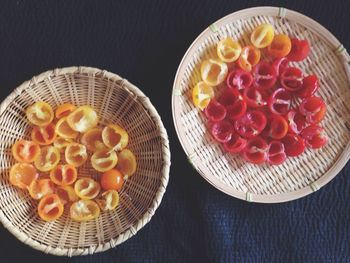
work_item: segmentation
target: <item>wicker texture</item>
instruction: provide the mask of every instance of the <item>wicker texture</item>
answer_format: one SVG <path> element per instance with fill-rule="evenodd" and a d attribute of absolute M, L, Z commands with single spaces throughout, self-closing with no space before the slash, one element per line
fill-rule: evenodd
<path fill-rule="evenodd" d="M 167 135 L 159 116 L 147 97 L 137 88 L 124 79 L 114 74 L 94 68 L 79 67 L 71 67 L 46 72 L 24 83 L 13 92 L 0 106 L 0 219 L 4 226 L 22 241 L 36 249 L 52 254 L 69 256 L 89 254 L 106 250 L 119 244 L 131 237 L 149 221 L 160 203 L 168 182 L 170 159 L 169 145 Z M 123 126 L 128 132 L 130 137 L 128 146 L 136 155 L 138 166 L 136 174 L 128 179 L 120 195 L 120 204 L 115 211 L 102 212 L 98 220 L 82 223 L 71 221 L 67 209 L 60 219 L 50 223 L 43 222 L 38 216 L 36 210 L 36 202 L 31 199 L 29 195 L 11 186 L 9 182 L 9 169 L 15 162 L 11 154 L 11 146 L 19 138 L 30 139 L 30 125 L 26 119 L 24 111 L 28 106 L 39 100 L 43 100 L 54 106 L 63 103 L 70 102 L 77 105 L 89 104 L 95 108 L 101 118 L 102 124 L 117 123 Z M 96 173 L 92 168 L 89 161 L 79 169 L 78 176 L 91 175 L 96 179 Z"/>
<path fill-rule="evenodd" d="M 188 50 L 180 65 L 174 82 L 172 102 L 173 106 L 173 116 L 177 132 L 182 145 L 190 161 L 200 174 L 214 186 L 228 194 L 248 201 L 261 202 L 281 202 L 296 199 L 317 190 L 331 180 L 346 163 L 350 156 L 349 144 L 350 136 L 350 109 L 349 105 L 350 97 L 349 82 L 350 76 L 348 63 L 350 59 L 344 47 L 324 28 L 316 22 L 296 12 L 282 8 L 268 7 L 259 7 L 244 10 L 234 13 L 214 23 L 197 38 Z M 279 166 L 263 165 L 259 166 L 246 163 L 241 157 L 226 153 L 220 145 L 215 142 L 208 132 L 207 123 L 204 115 L 194 107 L 191 98 L 191 92 L 196 83 L 201 80 L 200 71 L 200 64 L 204 59 L 216 57 L 216 45 L 219 40 L 227 36 L 237 39 L 243 45 L 249 44 L 250 33 L 258 25 L 264 23 L 271 23 L 275 28 L 277 33 L 285 33 L 292 36 L 309 40 L 311 47 L 311 53 L 304 62 L 293 64 L 299 67 L 307 74 L 315 73 L 320 78 L 320 89 L 317 94 L 325 100 L 328 107 L 325 119 L 322 123 L 330 139 L 329 144 L 320 150 L 308 150 L 297 158 L 288 158 L 284 164 Z M 216 94 L 220 93 L 218 86 Z"/>

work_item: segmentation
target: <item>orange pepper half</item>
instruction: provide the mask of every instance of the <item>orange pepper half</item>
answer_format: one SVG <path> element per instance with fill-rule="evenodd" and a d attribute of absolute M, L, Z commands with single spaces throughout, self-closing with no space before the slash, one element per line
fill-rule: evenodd
<path fill-rule="evenodd" d="M 79 198 L 76 194 L 73 187 L 71 186 L 58 186 L 56 189 L 56 193 L 59 197 L 60 198 L 62 203 L 65 205 L 69 203 L 78 201 L 79 199 Z"/>
<path fill-rule="evenodd" d="M 18 140 L 12 147 L 12 153 L 17 162 L 29 163 L 33 162 L 40 152 L 40 148 L 38 144 L 32 141 L 22 140 Z"/>
<path fill-rule="evenodd" d="M 246 71 L 251 71 L 253 66 L 254 66 L 259 62 L 261 57 L 261 53 L 259 49 L 253 46 L 247 46 L 243 48 L 240 56 L 237 62 L 238 66 L 242 69 Z"/>
<path fill-rule="evenodd" d="M 89 151 L 94 152 L 99 149 L 101 149 L 106 148 L 106 147 L 103 142 L 102 137 L 102 129 L 100 128 L 93 128 L 85 132 L 81 138 L 81 143 L 85 145 Z"/>
<path fill-rule="evenodd" d="M 128 134 L 125 129 L 118 125 L 112 124 L 110 124 L 104 128 L 102 132 L 102 136 L 103 142 L 107 147 L 112 148 L 117 151 L 124 149 L 127 146 L 129 138 Z"/>
<path fill-rule="evenodd" d="M 123 149 L 118 155 L 118 160 L 117 167 L 116 167 L 124 176 L 129 177 L 133 175 L 136 172 L 137 164 L 135 155 L 128 149 Z"/>
<path fill-rule="evenodd" d="M 60 137 L 56 137 L 55 142 L 54 140 L 53 145 L 58 149 L 59 149 L 60 152 L 64 151 L 67 146 L 74 141 L 72 140 L 74 139 L 67 139 Z"/>
<path fill-rule="evenodd" d="M 29 187 L 29 193 L 32 198 L 36 200 L 41 199 L 43 196 L 54 193 L 55 186 L 54 186 L 53 182 L 49 179 L 39 179 L 37 180 L 33 180 Z"/>
<path fill-rule="evenodd" d="M 63 204 L 57 194 L 50 194 L 45 196 L 40 200 L 40 201 L 38 205 L 38 213 L 41 219 L 45 221 L 52 221 L 57 219 L 63 214 L 64 208 Z"/>
<path fill-rule="evenodd" d="M 260 48 L 264 48 L 268 46 L 272 43 L 274 36 L 274 28 L 272 25 L 268 24 L 262 24 L 257 27 L 254 30 L 251 35 L 251 42 L 255 47 Z"/>
<path fill-rule="evenodd" d="M 68 139 L 74 139 L 78 136 L 78 132 L 74 131 L 68 124 L 67 119 L 67 117 L 62 117 L 57 123 L 55 129 L 55 131 L 60 137 Z"/>
<path fill-rule="evenodd" d="M 18 187 L 22 189 L 28 189 L 28 188 L 34 179 L 35 180 L 38 176 L 38 175 L 37 171 L 33 165 L 25 163 L 17 163 L 11 167 L 10 172 L 10 177 L 9 179 L 11 184 Z"/>
<path fill-rule="evenodd" d="M 52 146 L 46 146 L 41 149 L 40 153 L 36 159 L 35 158 L 34 164 L 37 169 L 42 172 L 47 172 L 53 169 L 59 163 L 60 159 L 60 153 L 58 149 L 56 147 Z"/>
<path fill-rule="evenodd" d="M 29 121 L 33 124 L 37 126 L 45 126 L 49 125 L 52 121 L 54 117 L 53 109 L 52 108 L 48 103 L 44 102 L 37 102 L 27 108 L 26 113 L 26 115 Z"/>
<path fill-rule="evenodd" d="M 82 199 L 94 199 L 99 193 L 101 188 L 99 183 L 94 180 L 90 178 L 82 178 L 78 180 L 77 180 L 74 186 L 75 193 Z"/>
<path fill-rule="evenodd" d="M 281 58 L 286 56 L 290 53 L 292 45 L 291 42 L 290 38 L 286 35 L 284 34 L 280 34 L 275 36 L 271 44 L 267 48 L 267 52 L 272 56 L 276 58 Z"/>
<path fill-rule="evenodd" d="M 91 107 L 87 105 L 83 106 L 81 106 L 76 109 L 71 113 L 68 115 L 67 120 L 68 125 L 74 130 L 82 133 L 94 127 L 98 124 L 98 116 L 95 110 Z"/>
<path fill-rule="evenodd" d="M 67 163 L 76 167 L 78 167 L 84 164 L 86 161 L 88 157 L 86 146 L 82 145 L 83 144 L 75 143 L 73 142 L 66 147 L 65 152 L 65 158 Z"/>
<path fill-rule="evenodd" d="M 76 106 L 70 103 L 66 103 L 59 105 L 56 110 L 55 115 L 57 119 L 68 116 L 68 115 L 76 109 Z"/>
<path fill-rule="evenodd" d="M 56 138 L 55 125 L 52 123 L 48 124 L 50 125 L 40 127 L 38 126 L 34 126 L 31 134 L 32 140 L 40 145 L 48 145 L 52 143 L 53 143 Z"/>
<path fill-rule="evenodd" d="M 96 201 L 102 210 L 106 211 L 109 210 L 113 210 L 118 206 L 119 202 L 119 193 L 115 190 L 109 190 L 105 192 L 104 192 L 99 199 L 96 200 Z"/>
<path fill-rule="evenodd" d="M 78 201 L 73 203 L 70 208 L 70 216 L 72 220 L 79 222 L 83 222 L 92 220 L 97 218 L 100 214 L 100 209 L 96 202 L 95 202 L 91 200 L 80 200 Z"/>
<path fill-rule="evenodd" d="M 100 172 L 104 172 L 109 170 L 115 167 L 118 161 L 118 159 L 117 155 L 115 151 L 106 149 L 102 149 L 102 150 L 97 151 L 92 155 L 91 160 L 92 167 L 96 170 Z"/>
<path fill-rule="evenodd" d="M 54 168 L 50 173 L 50 177 L 53 183 L 57 184 L 55 185 L 65 186 L 73 184 L 76 181 L 77 177 L 77 170 L 73 165 L 65 164 L 63 165 L 59 165 Z"/>

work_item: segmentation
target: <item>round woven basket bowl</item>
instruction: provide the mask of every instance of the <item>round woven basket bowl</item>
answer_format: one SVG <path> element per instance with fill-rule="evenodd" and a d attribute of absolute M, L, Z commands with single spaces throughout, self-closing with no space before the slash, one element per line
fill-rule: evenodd
<path fill-rule="evenodd" d="M 91 254 L 112 248 L 133 236 L 150 220 L 161 201 L 168 182 L 170 159 L 169 145 L 166 131 L 158 114 L 148 98 L 136 87 L 117 75 L 100 69 L 84 67 L 70 67 L 46 72 L 27 81 L 13 91 L 0 106 L 0 219 L 3 225 L 19 239 L 29 246 L 50 254 L 71 256 Z M 120 202 L 116 211 L 102 212 L 99 218 L 93 221 L 81 223 L 75 222 L 70 219 L 67 209 L 62 217 L 55 221 L 48 223 L 41 220 L 37 214 L 37 202 L 31 199 L 29 194 L 15 188 L 9 184 L 9 169 L 15 162 L 11 153 L 11 145 L 20 138 L 30 139 L 30 125 L 25 116 L 25 109 L 36 101 L 46 101 L 54 107 L 59 104 L 70 102 L 76 105 L 90 105 L 97 111 L 102 123 L 117 123 L 123 126 L 129 133 L 129 148 L 135 153 L 138 164 L 136 173 L 127 180 L 120 195 Z M 79 175 L 92 175 L 96 180 L 96 173 L 92 168 L 89 161 L 83 167 L 79 168 Z"/>
<path fill-rule="evenodd" d="M 247 201 L 268 203 L 283 202 L 299 198 L 314 192 L 329 182 L 344 167 L 350 156 L 349 140 L 350 136 L 350 102 L 350 73 L 349 64 L 350 58 L 345 49 L 331 33 L 315 21 L 297 12 L 283 8 L 271 7 L 255 7 L 230 14 L 214 23 L 201 33 L 189 48 L 180 64 L 174 81 L 172 101 L 172 110 L 174 122 L 179 139 L 189 160 L 196 170 L 210 183 L 218 189 L 230 195 Z M 297 158 L 288 158 L 284 164 L 279 166 L 261 165 L 255 165 L 247 163 L 239 156 L 226 153 L 223 149 L 208 133 L 207 122 L 203 114 L 192 103 L 191 92 L 196 83 L 201 80 L 200 71 L 200 65 L 203 60 L 216 57 L 216 45 L 219 40 L 228 36 L 238 40 L 243 45 L 249 44 L 250 33 L 258 25 L 264 23 L 273 24 L 277 33 L 283 33 L 310 41 L 311 51 L 307 59 L 300 63 L 295 64 L 307 74 L 314 73 L 320 78 L 320 89 L 317 94 L 325 100 L 327 105 L 327 113 L 325 119 L 322 123 L 330 139 L 327 146 L 319 150 L 307 150 Z"/>

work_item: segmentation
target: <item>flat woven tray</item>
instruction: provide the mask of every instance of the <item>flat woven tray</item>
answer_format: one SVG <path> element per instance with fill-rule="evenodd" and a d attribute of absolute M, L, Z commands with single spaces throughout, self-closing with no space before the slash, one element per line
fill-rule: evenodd
<path fill-rule="evenodd" d="M 331 33 L 315 21 L 299 13 L 284 8 L 270 7 L 256 7 L 232 13 L 216 22 L 208 28 L 192 43 L 179 66 L 175 79 L 173 88 L 172 107 L 173 118 L 179 139 L 189 160 L 194 167 L 207 181 L 220 190 L 230 195 L 247 201 L 271 203 L 288 201 L 299 198 L 319 189 L 331 180 L 344 167 L 350 156 L 350 104 L 350 91 L 349 87 L 350 73 L 349 64 L 350 58 L 345 49 Z M 264 23 L 269 23 L 273 24 L 277 32 L 309 40 L 311 47 L 311 52 L 306 60 L 297 64 L 305 73 L 316 73 L 320 80 L 320 89 L 318 93 L 326 102 L 328 107 L 326 117 L 323 124 L 330 139 L 328 146 L 316 151 L 308 150 L 298 158 L 289 158 L 283 165 L 277 166 L 263 165 L 259 166 L 246 163 L 242 158 L 225 152 L 222 147 L 217 144 L 209 134 L 206 121 L 202 113 L 194 107 L 191 98 L 191 90 L 200 79 L 200 64 L 205 59 L 216 57 L 215 47 L 218 41 L 227 36 L 237 39 L 243 45 L 248 44 L 250 32 L 258 25 Z"/>
<path fill-rule="evenodd" d="M 34 248 L 51 254 L 72 256 L 90 254 L 106 250 L 119 244 L 131 237 L 150 220 L 161 201 L 168 182 L 170 159 L 169 145 L 166 131 L 158 114 L 148 98 L 136 87 L 115 74 L 93 68 L 81 67 L 70 67 L 46 72 L 27 81 L 13 91 L 0 106 L 0 220 L 3 225 L 20 240 Z M 137 173 L 128 179 L 120 195 L 120 203 L 116 211 L 102 212 L 100 217 L 94 221 L 78 223 L 71 220 L 66 209 L 64 215 L 54 222 L 46 223 L 37 216 L 37 202 L 31 199 L 29 194 L 15 188 L 9 184 L 9 169 L 15 162 L 11 153 L 11 147 L 16 140 L 20 138 L 30 139 L 30 126 L 25 116 L 24 110 L 36 101 L 45 101 L 54 106 L 67 102 L 79 105 L 89 104 L 95 108 L 104 124 L 111 122 L 121 124 L 129 133 L 129 148 L 135 153 L 138 164 Z M 89 161 L 83 167 L 79 168 L 78 175 L 92 175 L 96 178 L 96 173 L 92 168 Z"/>

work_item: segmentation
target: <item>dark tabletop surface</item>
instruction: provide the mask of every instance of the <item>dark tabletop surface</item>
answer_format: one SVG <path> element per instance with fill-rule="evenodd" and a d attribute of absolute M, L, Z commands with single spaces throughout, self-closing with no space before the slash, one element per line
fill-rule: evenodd
<path fill-rule="evenodd" d="M 24 245 L 0 225 L 0 262 L 149 262 L 350 262 L 350 165 L 344 168 L 340 174 L 326 186 L 310 196 L 291 202 L 269 205 L 249 203 L 227 196 L 211 186 L 194 171 L 188 163 L 176 135 L 171 116 L 171 89 L 177 67 L 187 48 L 200 32 L 213 22 L 225 15 L 244 8 L 261 5 L 283 6 L 303 13 L 318 21 L 332 32 L 346 47 L 350 49 L 349 9 L 345 1 L 322 1 L 318 0 L 290 1 L 238 1 L 232 0 L 176 1 L 34 1 L 1 1 L 0 14 L 0 100 L 4 99 L 15 87 L 31 77 L 49 69 L 75 65 L 98 67 L 121 75 L 143 90 L 158 110 L 167 129 L 171 145 L 172 164 L 169 184 L 161 204 L 152 220 L 138 234 L 114 249 L 92 256 L 76 257 L 72 259 L 45 255 Z"/>

